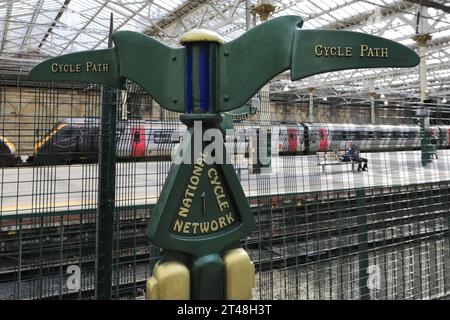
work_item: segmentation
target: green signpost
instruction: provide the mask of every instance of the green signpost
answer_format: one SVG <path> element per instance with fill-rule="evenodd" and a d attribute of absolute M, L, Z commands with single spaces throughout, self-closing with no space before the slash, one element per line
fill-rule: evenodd
<path fill-rule="evenodd" d="M 70 54 L 50 59 L 36 66 L 29 76 L 36 80 L 65 80 L 91 82 L 121 89 L 126 79 L 130 79 L 143 87 L 163 108 L 181 113 L 180 120 L 188 126 L 189 138 L 183 140 L 177 160 L 172 166 L 150 220 L 147 232 L 151 242 L 163 249 L 163 257 L 156 265 L 152 276 L 147 283 L 147 299 L 250 299 L 255 269 L 247 253 L 240 246 L 240 241 L 256 226 L 243 190 L 221 140 L 211 149 L 213 143 L 200 139 L 211 129 L 217 129 L 222 119 L 221 113 L 232 111 L 244 105 L 262 86 L 279 73 L 290 69 L 292 81 L 320 73 L 344 69 L 386 67 L 411 67 L 419 64 L 419 57 L 414 51 L 398 43 L 378 37 L 355 32 L 326 30 L 302 30 L 302 18 L 295 16 L 286 16 L 271 20 L 252 29 L 233 41 L 227 43 L 216 33 L 206 30 L 192 30 L 181 37 L 182 48 L 172 49 L 145 35 L 126 31 L 116 32 L 112 37 L 115 47 L 107 49 Z M 201 123 L 201 130 L 196 132 L 195 123 Z M 193 143 L 199 138 L 200 144 Z"/>

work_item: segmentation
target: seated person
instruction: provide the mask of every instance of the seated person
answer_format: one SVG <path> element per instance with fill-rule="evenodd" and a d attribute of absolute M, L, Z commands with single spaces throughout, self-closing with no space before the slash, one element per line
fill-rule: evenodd
<path fill-rule="evenodd" d="M 368 159 L 361 157 L 360 157 L 358 148 L 355 144 L 351 143 L 349 151 L 348 149 L 346 153 L 341 159 L 344 163 L 345 162 L 353 161 L 358 162 L 358 171 L 367 171 L 367 167 Z M 364 165 L 363 167 L 361 166 L 364 161 Z"/>

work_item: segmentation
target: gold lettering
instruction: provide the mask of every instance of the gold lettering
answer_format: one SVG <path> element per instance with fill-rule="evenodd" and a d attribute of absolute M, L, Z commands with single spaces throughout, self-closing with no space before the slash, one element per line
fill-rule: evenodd
<path fill-rule="evenodd" d="M 330 55 L 332 56 L 336 56 L 337 52 L 337 48 L 335 47 L 331 47 L 330 50 Z"/>
<path fill-rule="evenodd" d="M 223 209 L 228 208 L 230 208 L 229 205 L 228 201 L 223 201 L 225 202 L 221 202 L 219 203 L 219 207 L 221 211 L 222 213 L 223 211 Z"/>
<path fill-rule="evenodd" d="M 350 47 L 345 47 L 345 56 L 349 56 L 348 57 L 352 56 L 352 48 Z"/>
<path fill-rule="evenodd" d="M 182 229 L 183 225 L 183 222 L 177 219 L 176 219 L 173 229 L 173 231 L 179 232 L 180 233 Z"/>
<path fill-rule="evenodd" d="M 183 217 L 187 217 L 188 212 L 189 214 L 189 209 L 184 207 L 180 207 L 178 214 L 178 215 Z"/>
<path fill-rule="evenodd" d="M 189 209 L 192 204 L 192 199 L 186 198 L 185 197 L 182 201 L 183 205 L 187 208 Z"/>
<path fill-rule="evenodd" d="M 323 54 L 322 47 L 324 46 L 320 45 L 316 45 L 314 49 L 315 55 L 318 56 L 322 56 Z"/>
<path fill-rule="evenodd" d="M 381 48 L 381 57 L 383 57 L 388 58 L 388 48 Z"/>
<path fill-rule="evenodd" d="M 214 185 L 219 185 L 221 184 L 219 180 L 219 178 L 220 177 L 216 176 L 211 180 L 211 184 Z"/>
<path fill-rule="evenodd" d="M 223 194 L 224 188 L 219 185 L 215 187 L 214 188 L 214 193 L 217 197 L 219 194 Z"/>
<path fill-rule="evenodd" d="M 183 233 L 189 234 L 189 230 L 191 223 L 192 222 L 185 222 L 184 228 L 183 229 Z"/>
<path fill-rule="evenodd" d="M 199 167 L 204 167 L 204 159 L 205 155 L 201 154 L 201 155 L 197 160 L 197 165 L 201 166 Z"/>
<path fill-rule="evenodd" d="M 231 212 L 225 216 L 229 225 L 230 224 L 233 222 L 234 222 L 234 217 L 233 219 L 232 214 Z"/>
<path fill-rule="evenodd" d="M 221 195 L 217 195 L 216 198 L 218 202 L 219 203 L 221 199 L 225 198 L 226 197 L 225 194 L 219 194 Z"/>
<path fill-rule="evenodd" d="M 218 228 L 218 224 L 216 220 L 212 220 L 210 223 L 211 232 L 212 231 L 216 231 Z"/>
<path fill-rule="evenodd" d="M 205 223 L 200 223 L 200 231 L 202 234 L 207 233 L 208 233 L 209 229 L 209 222 L 203 222 Z"/>
<path fill-rule="evenodd" d="M 103 70 L 103 72 L 109 72 L 109 64 L 102 64 Z"/>
<path fill-rule="evenodd" d="M 226 225 L 225 218 L 223 217 L 221 217 L 217 220 L 219 220 L 219 228 L 221 229 L 225 227 L 226 227 L 227 223 Z"/>
<path fill-rule="evenodd" d="M 193 175 L 201 176 L 202 172 L 203 172 L 203 168 L 197 165 L 195 167 L 194 165 Z"/>
<path fill-rule="evenodd" d="M 374 48 L 375 53 L 375 57 L 378 57 L 379 56 L 378 52 L 379 53 L 380 48 Z"/>
<path fill-rule="evenodd" d="M 190 192 L 189 187 L 188 185 L 188 190 L 187 188 L 185 192 L 185 196 L 186 198 L 190 197 L 192 198 L 194 197 L 194 193 L 192 192 Z M 196 189 L 197 188 L 193 189 L 195 191 Z"/>
<path fill-rule="evenodd" d="M 196 234 L 197 232 L 197 228 L 199 225 L 199 223 L 192 223 L 193 230 L 193 234 Z"/>
<path fill-rule="evenodd" d="M 373 51 L 372 47 L 371 49 L 370 47 L 367 55 L 367 57 L 373 57 L 374 56 Z"/>
<path fill-rule="evenodd" d="M 368 49 L 369 47 L 366 45 L 360 45 L 360 57 L 363 57 L 365 53 Z"/>
<path fill-rule="evenodd" d="M 70 69 L 68 68 L 71 66 L 67 65 L 63 65 L 63 71 L 65 72 L 69 72 Z"/>
<path fill-rule="evenodd" d="M 217 176 L 217 172 L 216 169 L 212 168 L 211 167 L 208 171 L 208 176 L 209 178 L 213 178 L 213 177 Z"/>
<path fill-rule="evenodd" d="M 199 177 L 195 175 L 193 175 L 192 177 L 191 175 L 190 182 L 195 186 L 197 186 L 199 182 Z"/>
<path fill-rule="evenodd" d="M 57 63 L 53 63 L 51 66 L 51 69 L 53 73 L 54 73 L 58 72 L 58 65 Z"/>
<path fill-rule="evenodd" d="M 335 57 L 333 56 L 344 57 L 351 57 L 352 55 L 352 48 L 350 47 L 329 47 L 321 45 L 316 45 L 314 48 L 314 54 L 318 57 L 322 56 L 329 57 L 327 56 Z M 361 51 L 361 56 L 363 56 L 363 51 Z M 368 49 L 367 45 L 366 47 L 366 51 Z M 366 45 L 361 45 L 364 46 Z"/>
<path fill-rule="evenodd" d="M 81 64 L 76 64 L 76 72 L 81 72 Z"/>
<path fill-rule="evenodd" d="M 93 63 L 91 62 L 86 62 L 86 70 L 87 72 L 91 72 L 91 70 Z"/>

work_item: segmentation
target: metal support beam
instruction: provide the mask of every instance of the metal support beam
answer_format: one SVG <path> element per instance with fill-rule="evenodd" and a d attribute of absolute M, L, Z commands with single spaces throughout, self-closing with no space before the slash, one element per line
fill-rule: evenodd
<path fill-rule="evenodd" d="M 38 46 L 38 49 L 40 49 L 43 45 L 46 40 L 47 40 L 48 36 L 52 33 L 53 29 L 56 25 L 68 6 L 71 0 L 65 0 L 65 1 L 54 20 L 51 25 L 51 26 L 46 33 Z"/>
<path fill-rule="evenodd" d="M 12 7 L 14 2 L 13 0 L 9 0 L 7 10 L 6 16 L 8 19 L 5 23 L 4 25 L 2 43 L 0 48 L 0 52 L 3 52 L 6 45 L 9 27 L 9 21 L 11 17 L 12 9 Z"/>
<path fill-rule="evenodd" d="M 374 79 L 370 79 L 369 82 L 369 93 L 368 93 L 370 100 L 370 104 L 371 124 L 375 124 L 376 123 L 375 108 L 375 94 L 376 96 L 375 88 L 375 84 Z"/>
<path fill-rule="evenodd" d="M 30 24 L 27 29 L 27 31 L 25 37 L 23 37 L 23 40 L 20 48 L 19 51 L 23 51 L 28 40 L 31 34 L 31 32 L 33 28 L 39 14 L 41 10 L 44 0 L 38 0 L 40 1 L 36 4 L 36 8 L 34 11 L 31 19 Z"/>
<path fill-rule="evenodd" d="M 108 2 L 105 1 L 91 17 L 83 26 L 81 29 L 84 30 L 98 15 L 106 6 Z M 74 43 L 79 36 L 80 36 L 81 32 L 75 35 L 75 37 L 70 40 L 64 48 L 63 51 L 64 52 Z"/>
<path fill-rule="evenodd" d="M 427 66 L 426 62 L 427 58 L 427 45 L 428 41 L 432 38 L 429 33 L 429 25 L 427 20 L 423 18 L 427 13 L 426 8 L 421 6 L 418 11 L 417 18 L 417 34 L 411 38 L 418 44 L 420 60 L 419 71 L 419 78 L 420 98 L 422 102 L 428 99 L 429 95 L 427 85 Z"/>
<path fill-rule="evenodd" d="M 126 19 L 116 27 L 116 30 L 121 28 L 121 27 L 125 25 L 137 15 L 138 15 L 139 12 L 149 5 L 149 3 L 146 3 L 134 12 Z M 108 39 L 109 35 L 104 37 L 92 48 L 94 49 L 101 45 L 102 43 Z M 124 6 L 128 11 L 129 9 Z"/>
<path fill-rule="evenodd" d="M 429 7 L 443 11 L 446 13 L 450 13 L 450 7 L 443 4 L 439 3 L 429 0 L 407 0 L 405 1 L 421 5 L 422 6 Z"/>
<path fill-rule="evenodd" d="M 308 118 L 309 122 L 314 122 L 313 105 L 313 96 L 315 89 L 316 88 L 311 87 L 307 89 L 309 93 L 309 109 Z"/>

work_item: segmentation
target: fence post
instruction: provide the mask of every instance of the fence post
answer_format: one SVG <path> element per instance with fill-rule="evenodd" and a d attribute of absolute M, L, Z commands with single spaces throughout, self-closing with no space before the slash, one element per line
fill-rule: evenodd
<path fill-rule="evenodd" d="M 368 239 L 367 216 L 365 193 L 364 189 L 356 189 L 356 203 L 357 207 L 356 209 L 357 215 L 358 249 L 359 271 L 359 280 L 360 300 L 370 300 L 370 292 L 367 281 L 368 281 Z"/>
<path fill-rule="evenodd" d="M 114 88 L 103 88 L 102 96 L 101 125 L 99 148 L 99 164 L 98 187 L 98 203 L 96 223 L 96 240 L 95 283 L 95 299 L 99 299 L 103 300 L 112 298 L 112 249 L 113 227 L 115 199 L 115 168 L 116 146 L 116 121 L 117 95 L 115 89 Z"/>

